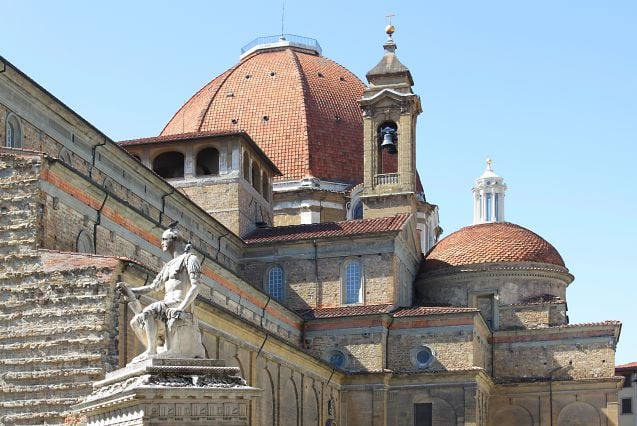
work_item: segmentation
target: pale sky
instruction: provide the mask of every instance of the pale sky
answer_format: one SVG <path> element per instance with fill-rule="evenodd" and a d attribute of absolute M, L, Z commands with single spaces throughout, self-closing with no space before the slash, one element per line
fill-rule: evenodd
<path fill-rule="evenodd" d="M 439 205 L 443 236 L 472 223 L 472 183 L 484 170 L 486 157 L 492 157 L 494 171 L 504 177 L 509 188 L 506 200 L 506 219 L 535 231 L 558 249 L 575 279 L 566 293 L 571 323 L 595 322 L 612 319 L 624 322 L 616 359 L 618 364 L 637 360 L 636 280 L 630 268 L 637 263 L 633 244 L 637 239 L 637 174 L 634 162 L 637 152 L 637 1 L 513 1 L 303 1 L 285 1 L 284 32 L 318 39 L 324 54 L 361 77 L 381 59 L 386 15 L 393 12 L 399 59 L 411 70 L 424 110 L 418 125 L 418 165 L 428 201 Z M 281 33 L 282 1 L 191 2 L 143 1 L 138 2 L 42 1 L 21 0 L 3 3 L 0 27 L 0 54 L 114 140 L 157 135 L 176 110 L 205 83 L 238 62 L 241 47 L 257 37 Z"/>

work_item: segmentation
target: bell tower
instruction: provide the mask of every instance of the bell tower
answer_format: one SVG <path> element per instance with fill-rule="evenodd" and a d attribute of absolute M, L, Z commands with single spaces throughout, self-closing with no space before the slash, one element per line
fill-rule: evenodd
<path fill-rule="evenodd" d="M 413 81 L 410 71 L 398 59 L 395 53 L 397 47 L 393 39 L 394 27 L 391 23 L 386 28 L 387 40 L 384 44 L 384 55 L 378 64 L 367 73 L 368 86 L 359 102 L 363 113 L 364 135 L 364 186 L 361 198 L 364 204 L 364 218 L 383 217 L 401 213 L 415 213 L 417 209 L 416 138 L 416 118 L 422 111 L 419 97 L 412 92 Z"/>

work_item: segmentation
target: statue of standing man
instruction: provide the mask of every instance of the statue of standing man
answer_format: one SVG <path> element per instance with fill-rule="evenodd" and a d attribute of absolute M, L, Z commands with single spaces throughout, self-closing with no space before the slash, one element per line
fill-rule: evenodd
<path fill-rule="evenodd" d="M 120 281 L 116 288 L 127 297 L 129 305 L 135 314 L 130 324 L 139 340 L 146 345 L 146 350 L 131 361 L 133 363 L 156 357 L 167 358 L 205 358 L 205 351 L 197 321 L 193 314 L 193 303 L 199 291 L 200 279 L 200 263 L 197 257 L 190 253 L 188 244 L 182 252 L 176 249 L 180 239 L 177 231 L 172 225 L 162 235 L 161 249 L 173 258 L 164 265 L 151 284 L 140 287 L 132 288 Z M 163 289 L 165 293 L 163 300 L 154 302 L 143 308 L 139 300 L 140 295 Z"/>

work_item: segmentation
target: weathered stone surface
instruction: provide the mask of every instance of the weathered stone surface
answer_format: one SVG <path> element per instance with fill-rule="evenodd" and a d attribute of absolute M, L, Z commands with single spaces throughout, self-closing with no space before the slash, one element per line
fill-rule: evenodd
<path fill-rule="evenodd" d="M 239 369 L 235 367 L 225 367 L 222 360 L 163 359 L 153 358 L 107 374 L 105 379 L 95 383 L 93 392 L 81 403 L 74 407 L 74 413 L 69 417 L 77 419 L 85 417 L 88 425 L 108 425 L 121 424 L 124 418 L 126 424 L 134 425 L 161 424 L 196 424 L 249 425 L 251 401 L 260 395 L 261 390 L 247 386 L 245 381 L 239 375 Z"/>

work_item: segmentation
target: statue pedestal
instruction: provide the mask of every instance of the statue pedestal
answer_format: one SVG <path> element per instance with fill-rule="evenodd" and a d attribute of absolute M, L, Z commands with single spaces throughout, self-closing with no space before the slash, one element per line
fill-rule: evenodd
<path fill-rule="evenodd" d="M 179 359 L 151 359 L 125 367 L 107 374 L 104 380 L 95 383 L 93 393 L 87 397 L 85 401 L 73 407 L 74 415 L 87 417 L 87 425 L 201 425 L 205 424 L 226 425 L 249 425 L 251 416 L 251 401 L 260 396 L 261 390 L 247 386 L 241 377 L 239 369 L 235 367 L 226 367 L 223 360 Z"/>

